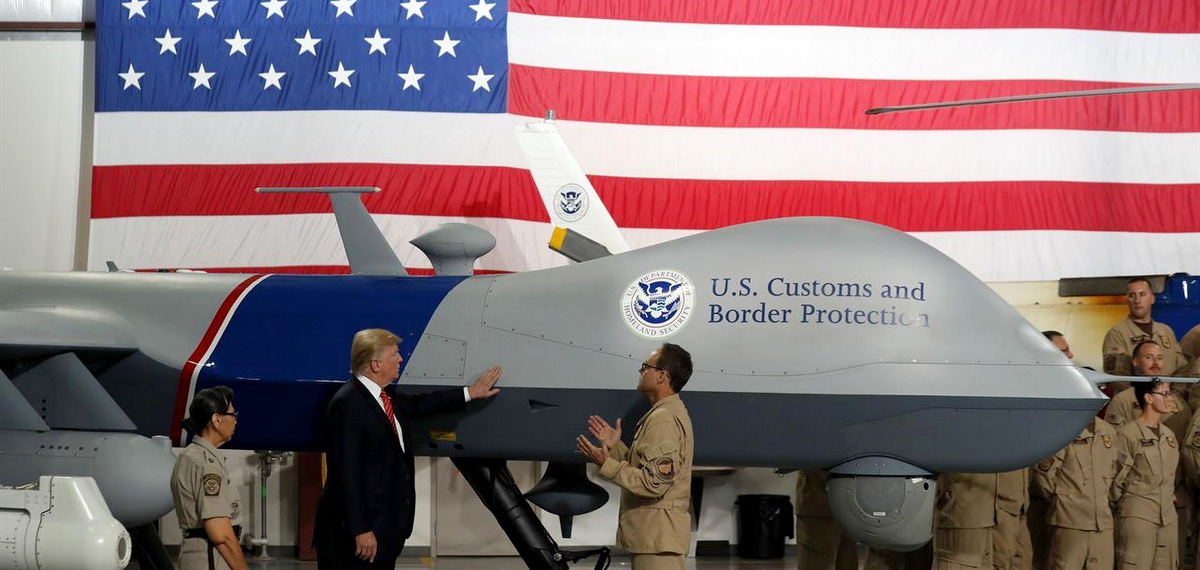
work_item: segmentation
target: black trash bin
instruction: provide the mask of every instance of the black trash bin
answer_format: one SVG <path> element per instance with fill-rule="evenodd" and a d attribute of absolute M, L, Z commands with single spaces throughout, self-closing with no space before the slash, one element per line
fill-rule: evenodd
<path fill-rule="evenodd" d="M 738 509 L 738 556 L 744 558 L 762 559 L 783 558 L 784 546 L 785 537 L 794 537 L 794 526 L 792 506 L 789 496 L 783 495 L 767 495 L 739 495 L 736 502 Z"/>

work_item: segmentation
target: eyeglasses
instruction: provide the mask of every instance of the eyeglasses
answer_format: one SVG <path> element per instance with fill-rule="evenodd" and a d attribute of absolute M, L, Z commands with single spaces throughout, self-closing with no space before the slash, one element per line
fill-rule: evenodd
<path fill-rule="evenodd" d="M 1172 392 L 1157 392 L 1151 391 L 1146 393 L 1161 396 L 1165 398 L 1169 398 L 1173 397 L 1173 396 Z"/>
<path fill-rule="evenodd" d="M 239 412 L 235 411 L 231 412 L 214 412 L 218 415 L 228 416 L 232 416 L 235 420 L 239 418 Z"/>
<path fill-rule="evenodd" d="M 651 365 L 647 362 L 643 362 L 639 368 L 639 373 L 644 373 L 648 369 L 663 370 L 663 368 L 657 366 Z"/>

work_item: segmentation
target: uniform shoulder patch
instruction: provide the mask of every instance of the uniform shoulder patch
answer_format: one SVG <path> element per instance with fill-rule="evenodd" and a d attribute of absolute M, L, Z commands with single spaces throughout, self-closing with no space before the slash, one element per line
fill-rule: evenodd
<path fill-rule="evenodd" d="M 673 480 L 676 472 L 673 458 L 669 457 L 661 457 L 654 462 L 655 472 L 660 479 L 667 481 Z"/>
<path fill-rule="evenodd" d="M 222 481 L 222 476 L 216 473 L 210 473 L 203 476 L 202 481 L 202 485 L 205 496 L 219 496 L 220 494 Z"/>
<path fill-rule="evenodd" d="M 1200 448 L 1200 432 L 1196 432 L 1191 441 L 1191 446 L 1193 447 Z"/>

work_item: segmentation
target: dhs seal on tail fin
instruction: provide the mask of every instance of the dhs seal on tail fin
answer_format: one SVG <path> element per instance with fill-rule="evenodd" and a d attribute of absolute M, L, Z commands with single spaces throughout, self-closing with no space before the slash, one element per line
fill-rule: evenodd
<path fill-rule="evenodd" d="M 686 323 L 692 314 L 695 300 L 695 292 L 691 281 L 679 271 L 664 269 L 646 273 L 633 282 L 625 291 L 621 299 L 621 308 L 623 319 L 634 332 L 647 338 L 660 338 L 668 336 L 680 330 Z"/>
<path fill-rule="evenodd" d="M 579 220 L 586 214 L 589 203 L 588 193 L 580 185 L 571 183 L 563 186 L 556 192 L 553 201 L 553 208 L 556 215 L 565 222 L 573 222 Z"/>

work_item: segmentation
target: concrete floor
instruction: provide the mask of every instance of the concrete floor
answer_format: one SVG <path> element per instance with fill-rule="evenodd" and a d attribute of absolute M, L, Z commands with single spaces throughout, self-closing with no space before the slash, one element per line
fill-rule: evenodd
<path fill-rule="evenodd" d="M 519 557 L 446 557 L 436 558 L 401 558 L 395 568 L 407 570 L 427 569 L 440 570 L 516 570 L 526 568 Z M 786 555 L 783 559 L 763 560 L 753 560 L 734 557 L 711 557 L 689 558 L 686 565 L 686 569 L 707 570 L 752 568 L 763 570 L 775 570 L 792 569 L 796 567 L 796 557 Z M 253 570 L 316 570 L 317 566 L 315 562 L 303 562 L 293 559 L 277 558 L 266 562 L 249 561 L 249 567 Z M 630 570 L 630 559 L 625 556 L 616 556 L 611 561 L 610 570 Z M 591 570 L 596 562 L 592 559 L 579 562 L 571 566 L 572 569 Z M 138 565 L 134 561 L 128 568 L 137 569 Z"/>

